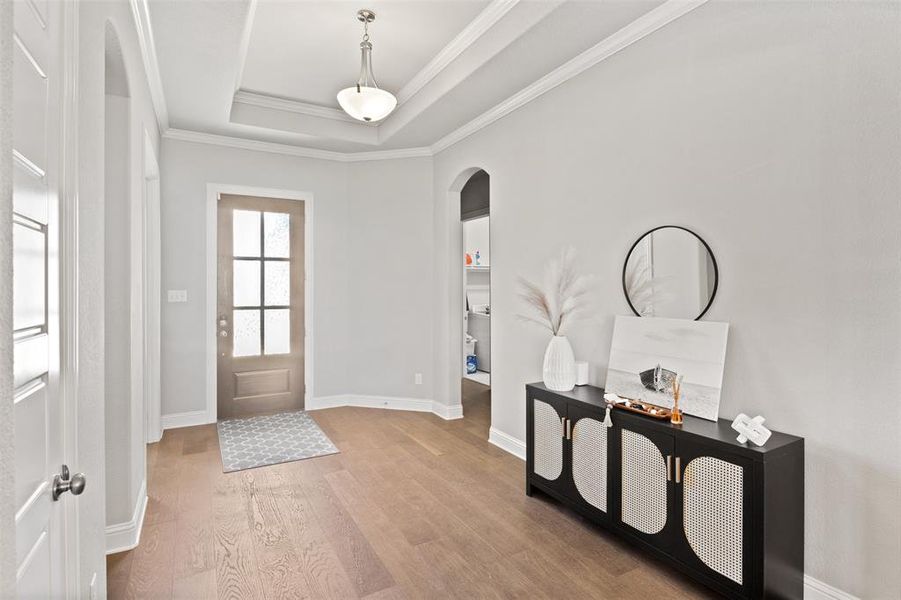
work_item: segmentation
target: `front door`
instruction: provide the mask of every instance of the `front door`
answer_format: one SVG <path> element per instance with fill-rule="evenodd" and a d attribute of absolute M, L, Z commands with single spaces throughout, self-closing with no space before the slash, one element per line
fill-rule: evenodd
<path fill-rule="evenodd" d="M 16 589 L 19 598 L 56 598 L 65 596 L 65 527 L 63 504 L 75 501 L 69 493 L 53 498 L 54 477 L 63 471 L 65 430 L 60 388 L 59 256 L 59 195 L 60 185 L 62 4 L 53 2 L 14 3 L 13 98 L 13 324 L 15 471 L 14 486 L 15 518 Z M 9 290 L 9 281 L 2 281 L 0 286 Z M 79 482 L 73 490 L 83 490 Z"/>
<path fill-rule="evenodd" d="M 218 210 L 218 292 L 217 325 L 218 337 L 218 419 L 250 416 L 304 408 L 304 201 L 220 194 Z"/>

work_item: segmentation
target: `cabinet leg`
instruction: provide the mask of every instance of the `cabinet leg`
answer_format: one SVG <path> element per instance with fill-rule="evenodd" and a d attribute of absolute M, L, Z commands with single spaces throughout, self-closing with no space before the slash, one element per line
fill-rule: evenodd
<path fill-rule="evenodd" d="M 529 498 L 533 495 L 532 486 L 531 484 L 527 479 L 526 484 L 526 494 Z"/>

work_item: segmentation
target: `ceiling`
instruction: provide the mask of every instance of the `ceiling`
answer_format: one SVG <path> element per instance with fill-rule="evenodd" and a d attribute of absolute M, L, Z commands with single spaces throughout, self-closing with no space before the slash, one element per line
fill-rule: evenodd
<path fill-rule="evenodd" d="M 459 136 L 462 130 L 539 81 L 552 79 L 562 66 L 572 72 L 591 53 L 595 62 L 706 1 L 690 0 L 672 8 L 679 0 L 349 0 L 140 0 L 144 8 L 146 36 L 151 38 L 151 88 L 156 71 L 169 128 L 342 153 L 352 153 L 433 147 L 437 142 Z M 378 16 L 370 27 L 375 75 L 380 86 L 398 96 L 398 110 L 377 125 L 350 120 L 338 107 L 335 93 L 357 80 L 362 27 L 354 15 L 359 8 L 371 8 Z"/>
<path fill-rule="evenodd" d="M 355 82 L 360 68 L 360 43 L 363 30 L 354 13 L 365 6 L 376 13 L 376 21 L 370 25 L 375 75 L 381 87 L 395 92 L 400 89 L 489 4 L 487 0 L 392 1 L 385 0 L 276 2 L 270 1 L 258 2 L 239 88 L 335 108 L 337 92 Z"/>

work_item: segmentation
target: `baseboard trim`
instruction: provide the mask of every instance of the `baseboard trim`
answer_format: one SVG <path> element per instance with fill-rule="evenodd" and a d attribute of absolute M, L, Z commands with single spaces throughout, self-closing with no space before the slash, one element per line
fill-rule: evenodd
<path fill-rule="evenodd" d="M 105 528 L 106 550 L 107 555 L 130 550 L 138 546 L 140 538 L 148 500 L 145 479 L 142 483 L 131 521 L 110 525 Z"/>
<path fill-rule="evenodd" d="M 432 412 L 443 419 L 448 420 L 462 419 L 464 415 L 462 405 L 446 405 L 432 400 Z"/>
<path fill-rule="evenodd" d="M 211 419 L 206 409 L 179 413 L 167 414 L 161 416 L 161 428 L 164 430 L 194 426 L 207 424 L 215 422 L 215 419 Z"/>
<path fill-rule="evenodd" d="M 526 460 L 526 446 L 524 442 L 516 438 L 493 427 L 489 428 L 489 442 L 494 445 L 504 450 L 522 460 Z"/>
<path fill-rule="evenodd" d="M 804 575 L 804 600 L 859 600 L 859 598 L 823 582 L 809 575 Z"/>
<path fill-rule="evenodd" d="M 463 418 L 462 406 L 449 406 L 427 399 L 349 394 L 341 394 L 311 398 L 306 404 L 306 410 L 311 411 L 330 408 L 345 407 L 349 406 L 354 407 L 373 408 L 421 412 L 430 412 L 446 420 Z"/>

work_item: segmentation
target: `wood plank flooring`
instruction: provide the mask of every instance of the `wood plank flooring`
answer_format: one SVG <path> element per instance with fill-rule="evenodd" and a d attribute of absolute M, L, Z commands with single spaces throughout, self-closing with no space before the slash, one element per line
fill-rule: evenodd
<path fill-rule="evenodd" d="M 464 420 L 445 421 L 431 414 L 356 408 L 335 408 L 311 413 L 340 450 L 340 454 L 227 474 L 222 473 L 215 425 L 169 430 L 160 442 L 149 447 L 148 506 L 139 547 L 107 558 L 109 598 L 200 599 L 364 598 L 373 600 L 435 598 L 692 598 L 712 596 L 667 567 L 643 555 L 540 494 L 530 499 L 524 495 L 524 463 L 487 442 L 490 414 L 490 391 L 468 380 L 464 384 Z"/>

